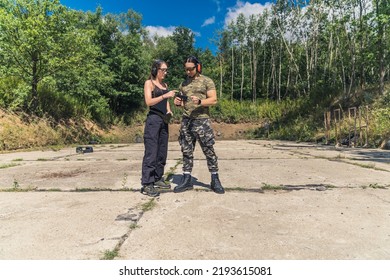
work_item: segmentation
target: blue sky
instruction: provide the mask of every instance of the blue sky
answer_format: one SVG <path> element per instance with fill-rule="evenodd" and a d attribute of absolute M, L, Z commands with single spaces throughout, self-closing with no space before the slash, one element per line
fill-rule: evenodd
<path fill-rule="evenodd" d="M 150 33 L 158 32 L 159 36 L 164 36 L 171 35 L 176 26 L 184 26 L 189 28 L 195 33 L 195 46 L 204 49 L 207 47 L 214 52 L 216 48 L 210 41 L 216 34 L 217 30 L 222 30 L 226 23 L 236 18 L 240 12 L 247 16 L 251 14 L 258 14 L 262 12 L 264 8 L 270 5 L 271 0 L 254 1 L 220 0 L 204 0 L 196 1 L 174 0 L 60 0 L 61 4 L 73 9 L 87 11 L 95 11 L 99 4 L 102 8 L 104 13 L 111 13 L 118 14 L 131 9 L 142 15 L 142 25 L 147 28 Z"/>

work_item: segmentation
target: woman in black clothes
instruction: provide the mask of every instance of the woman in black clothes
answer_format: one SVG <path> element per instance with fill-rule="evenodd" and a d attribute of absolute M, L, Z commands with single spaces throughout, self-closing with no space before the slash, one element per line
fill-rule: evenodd
<path fill-rule="evenodd" d="M 168 127 L 169 120 L 172 115 L 168 99 L 175 96 L 175 90 L 168 91 L 168 85 L 163 82 L 168 70 L 167 63 L 162 60 L 155 60 L 152 65 L 150 78 L 144 82 L 144 96 L 145 102 L 149 109 L 144 129 L 144 141 L 145 151 L 142 164 L 141 193 L 154 197 L 159 196 L 159 192 L 155 188 L 170 188 L 170 185 L 165 183 L 163 177 L 167 157 L 168 145 L 168 138 L 169 134 Z"/>

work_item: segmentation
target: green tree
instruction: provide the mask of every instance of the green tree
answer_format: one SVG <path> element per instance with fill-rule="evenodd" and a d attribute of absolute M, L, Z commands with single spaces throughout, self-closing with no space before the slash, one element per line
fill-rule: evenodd
<path fill-rule="evenodd" d="M 377 36 L 375 39 L 377 46 L 377 55 L 379 67 L 379 79 L 380 91 L 383 95 L 384 89 L 386 70 L 386 57 L 388 57 L 388 46 L 386 46 L 386 38 L 389 34 L 388 35 L 388 31 L 390 24 L 390 4 L 388 0 L 374 0 L 375 10 L 375 19 L 377 24 L 376 27 L 376 31 Z"/>
<path fill-rule="evenodd" d="M 169 78 L 173 86 L 178 86 L 182 81 L 185 76 L 185 72 L 183 70 L 183 63 L 186 58 L 190 55 L 198 55 L 194 47 L 195 41 L 194 33 L 188 28 L 182 26 L 178 26 L 174 31 L 171 38 L 177 47 L 177 53 L 172 56 L 167 58 L 167 62 L 169 63 L 170 67 L 170 73 Z"/>
<path fill-rule="evenodd" d="M 86 58 L 93 56 L 95 51 L 91 45 L 90 38 L 88 33 L 80 30 L 75 27 L 75 14 L 60 4 L 59 0 L 2 0 L 0 12 L 0 48 L 3 52 L 4 58 L 4 62 L 9 66 L 6 74 L 19 77 L 29 84 L 31 88 L 30 94 L 26 100 L 25 107 L 33 113 L 37 113 L 41 110 L 38 97 L 38 84 L 46 77 L 48 77 L 64 69 L 72 67 L 78 67 L 84 63 Z"/>
<path fill-rule="evenodd" d="M 142 16 L 130 9 L 127 13 L 123 13 L 118 16 L 119 28 L 117 29 L 121 32 L 115 34 L 116 38 L 115 45 L 109 58 L 109 66 L 114 75 L 114 89 L 117 95 L 111 97 L 112 108 L 116 114 L 130 114 L 143 105 L 143 84 L 149 70 L 149 62 L 148 55 L 144 47 L 142 38 L 146 36 L 146 32 L 142 25 Z"/>

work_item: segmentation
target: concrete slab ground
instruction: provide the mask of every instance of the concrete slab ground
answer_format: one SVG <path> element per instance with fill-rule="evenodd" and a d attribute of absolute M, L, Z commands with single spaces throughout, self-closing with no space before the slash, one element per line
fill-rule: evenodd
<path fill-rule="evenodd" d="M 215 148 L 219 157 L 220 178 L 226 190 L 225 195 L 218 195 L 209 190 L 210 176 L 200 148 L 196 148 L 193 174 L 195 190 L 177 194 L 165 189 L 157 200 L 139 193 L 143 144 L 103 145 L 93 146 L 93 153 L 77 154 L 75 147 L 52 151 L 17 152 L 0 154 L 0 260 L 65 259 L 80 260 L 115 259 L 192 260 L 263 259 L 276 260 L 339 259 L 390 260 L 390 151 L 373 149 L 341 148 L 306 143 L 255 140 L 217 141 Z M 174 188 L 181 180 L 181 152 L 177 142 L 170 142 L 166 172 Z"/>

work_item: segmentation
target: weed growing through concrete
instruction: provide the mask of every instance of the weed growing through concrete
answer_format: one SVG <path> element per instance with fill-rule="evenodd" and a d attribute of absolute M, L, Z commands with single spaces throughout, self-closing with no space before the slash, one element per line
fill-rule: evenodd
<path fill-rule="evenodd" d="M 116 248 L 112 250 L 107 250 L 104 252 L 104 256 L 103 256 L 102 260 L 112 260 L 119 255 L 119 250 Z"/>
<path fill-rule="evenodd" d="M 18 181 L 15 179 L 14 178 L 13 184 L 11 188 L 4 189 L 0 189 L 0 192 L 24 192 L 35 191 L 36 189 L 37 188 L 29 187 L 25 189 L 21 188 Z"/>
<path fill-rule="evenodd" d="M 40 190 L 38 191 L 52 192 L 62 192 L 62 190 L 58 188 L 51 188 L 49 189 Z"/>
<path fill-rule="evenodd" d="M 268 184 L 263 183 L 265 184 L 262 185 L 262 189 L 265 190 L 282 190 L 283 188 L 283 186 L 276 186 Z"/>
<path fill-rule="evenodd" d="M 135 228 L 139 228 L 141 227 L 136 224 L 138 223 L 134 223 L 130 224 L 129 228 L 132 230 L 137 229 Z"/>
<path fill-rule="evenodd" d="M 177 161 L 175 165 L 176 166 L 171 167 L 168 172 L 165 173 L 165 177 L 168 181 L 172 178 L 175 173 L 176 169 L 177 169 L 178 165 L 182 164 L 182 159 L 177 159 Z"/>
<path fill-rule="evenodd" d="M 13 184 L 13 189 L 17 190 L 18 188 L 19 190 L 20 186 L 17 180 L 15 178 Z"/>
<path fill-rule="evenodd" d="M 351 164 L 364 168 L 373 169 L 375 170 L 388 172 L 388 170 L 376 167 L 375 164 L 365 164 L 355 163 L 351 163 Z"/>
<path fill-rule="evenodd" d="M 73 192 L 91 192 L 106 191 L 112 191 L 111 189 L 107 188 L 77 188 L 74 190 L 70 190 Z"/>
<path fill-rule="evenodd" d="M 6 164 L 0 165 L 0 169 L 3 169 L 13 167 L 20 165 L 21 164 L 10 163 L 12 164 Z"/>
<path fill-rule="evenodd" d="M 152 210 L 156 205 L 156 203 L 154 199 L 155 198 L 151 199 L 147 202 L 142 205 L 141 206 L 142 211 L 144 212 Z"/>
<path fill-rule="evenodd" d="M 368 188 L 377 189 L 387 189 L 388 185 L 387 187 L 385 186 L 380 185 L 376 183 L 374 184 L 369 184 Z M 365 188 L 364 186 L 363 188 Z"/>

